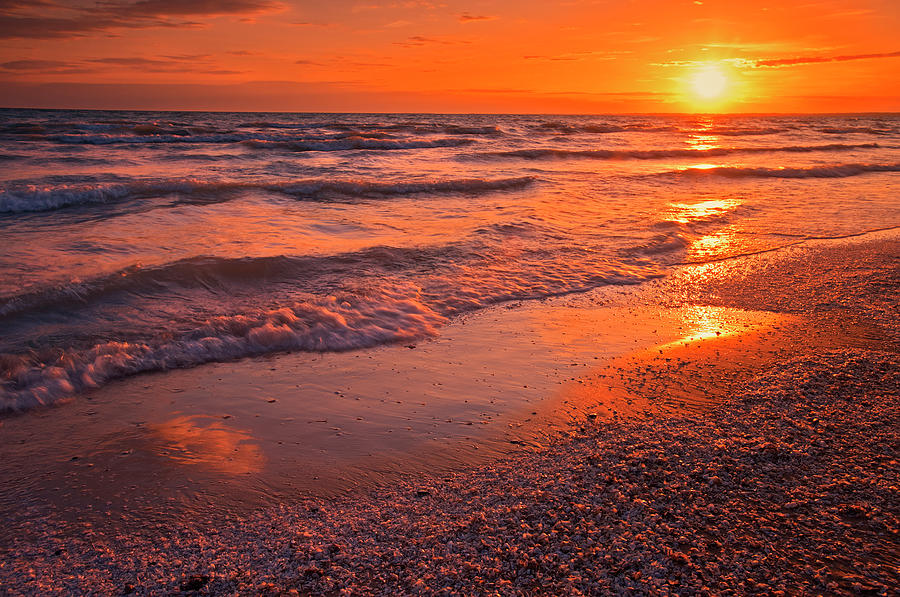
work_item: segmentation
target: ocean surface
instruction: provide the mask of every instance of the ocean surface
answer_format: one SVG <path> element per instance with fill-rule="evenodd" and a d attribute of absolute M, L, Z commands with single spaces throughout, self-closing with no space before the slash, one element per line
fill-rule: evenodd
<path fill-rule="evenodd" d="M 583 116 L 204 113 L 0 110 L 0 412 L 22 411 L 70 397 L 125 376 L 286 351 L 345 351 L 436 336 L 452 318 L 502 302 L 582 292 L 605 285 L 632 285 L 668 275 L 678 264 L 715 260 L 787 246 L 811 238 L 834 238 L 900 226 L 900 115 L 780 116 Z"/>

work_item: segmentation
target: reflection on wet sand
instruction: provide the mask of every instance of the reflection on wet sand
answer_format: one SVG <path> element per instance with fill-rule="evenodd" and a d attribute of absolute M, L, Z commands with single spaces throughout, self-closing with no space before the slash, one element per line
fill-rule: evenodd
<path fill-rule="evenodd" d="M 678 339 L 635 351 L 613 359 L 564 386 L 557 395 L 556 403 L 565 405 L 563 409 L 571 418 L 582 419 L 585 415 L 612 418 L 642 416 L 688 410 L 704 410 L 728 392 L 728 385 L 738 371 L 755 367 L 759 359 L 768 355 L 779 342 L 777 328 L 786 317 L 766 312 L 747 312 L 734 309 L 703 306 L 693 306 L 671 311 L 675 319 L 669 323 L 671 329 L 682 330 Z"/>
<path fill-rule="evenodd" d="M 226 474 L 237 475 L 261 472 L 266 461 L 261 449 L 249 432 L 233 428 L 222 421 L 209 416 L 180 416 L 152 427 L 153 431 L 162 441 L 161 453 L 176 463 L 202 467 Z"/>

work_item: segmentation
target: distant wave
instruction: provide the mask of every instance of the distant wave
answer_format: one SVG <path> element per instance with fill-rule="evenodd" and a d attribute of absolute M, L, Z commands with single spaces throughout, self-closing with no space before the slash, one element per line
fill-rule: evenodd
<path fill-rule="evenodd" d="M 840 164 L 828 166 L 820 166 L 804 168 L 730 167 L 694 168 L 666 172 L 661 175 L 674 176 L 695 176 L 699 177 L 712 176 L 719 176 L 731 178 L 777 178 L 794 179 L 817 178 L 844 178 L 868 173 L 885 172 L 900 172 L 900 163 L 893 164 Z"/>
<path fill-rule="evenodd" d="M 854 126 L 848 127 L 827 127 L 814 129 L 819 132 L 829 134 L 844 134 L 855 133 L 877 135 L 886 135 L 898 133 L 898 129 L 891 127 L 876 127 Z"/>
<path fill-rule="evenodd" d="M 699 135 L 722 136 L 757 136 L 778 134 L 792 130 L 790 127 L 712 127 L 708 128 L 692 128 L 682 129 L 683 132 Z"/>
<path fill-rule="evenodd" d="M 676 132 L 699 135 L 730 136 L 755 136 L 779 134 L 793 129 L 790 127 L 750 127 L 728 126 L 699 127 L 695 124 L 664 124 L 648 122 L 588 123 L 558 121 L 549 121 L 531 126 L 533 130 L 563 134 L 602 134 L 632 132 Z"/>
<path fill-rule="evenodd" d="M 144 372 L 190 367 L 213 361 L 222 361 L 280 351 L 338 351 L 356 349 L 425 337 L 436 333 L 436 329 L 445 319 L 411 296 L 383 291 L 366 297 L 350 296 L 331 296 L 312 299 L 276 309 L 218 318 L 176 340 L 157 344 L 116 342 L 105 342 L 85 351 L 69 351 L 47 363 L 35 356 L 0 355 L 0 411 L 19 411 L 51 403 L 65 396 L 99 386 L 113 379 Z"/>
<path fill-rule="evenodd" d="M 522 189 L 536 181 L 531 176 L 499 179 L 459 179 L 453 180 L 396 182 L 303 180 L 294 182 L 223 182 L 188 180 L 156 181 L 79 185 L 63 185 L 42 187 L 30 186 L 0 191 L 0 213 L 17 213 L 47 211 L 71 206 L 120 202 L 125 200 L 178 194 L 226 200 L 237 192 L 253 190 L 279 193 L 302 199 L 326 201 L 330 199 L 351 198 L 378 198 L 418 194 L 478 193 Z"/>
<path fill-rule="evenodd" d="M 449 123 L 430 123 L 422 122 L 400 123 L 384 123 L 342 122 L 289 123 L 270 121 L 250 121 L 238 124 L 238 128 L 275 129 L 290 130 L 307 130 L 313 128 L 322 128 L 345 131 L 344 135 L 367 135 L 395 133 L 466 135 L 485 135 L 490 136 L 502 134 L 500 127 L 491 125 L 483 126 L 461 125 Z"/>
<path fill-rule="evenodd" d="M 502 134 L 501 128 L 494 126 L 470 126 L 450 124 L 424 125 L 395 125 L 387 129 L 420 134 L 476 135 L 494 136 Z"/>
<path fill-rule="evenodd" d="M 213 134 L 185 135 L 173 134 L 124 135 L 96 134 L 66 134 L 50 135 L 46 138 L 52 141 L 65 144 L 102 145 L 123 144 L 196 144 L 235 143 L 249 139 L 246 134 L 217 133 Z"/>
<path fill-rule="evenodd" d="M 350 127 L 337 124 L 323 127 L 337 132 L 310 131 L 308 127 L 283 125 L 261 127 L 239 126 L 238 130 L 198 129 L 177 129 L 147 125 L 96 131 L 82 130 L 65 130 L 61 132 L 31 129 L 29 135 L 63 144 L 88 145 L 145 144 L 214 144 L 245 143 L 258 148 L 270 147 L 298 151 L 330 151 L 354 149 L 394 149 L 440 147 L 451 147 L 474 143 L 472 139 L 460 139 L 459 136 L 499 135 L 501 131 L 496 126 L 482 127 L 451 125 L 430 126 L 412 125 L 393 125 Z M 421 138 L 422 134 L 432 136 L 437 134 L 449 135 L 457 138 Z M 259 131 L 248 130 L 254 128 Z"/>
<path fill-rule="evenodd" d="M 875 142 L 865 144 L 837 144 L 798 146 L 695 149 L 603 150 L 573 150 L 549 148 L 541 148 L 494 152 L 484 152 L 464 157 L 479 158 L 547 160 L 552 159 L 568 159 L 572 158 L 605 160 L 628 159 L 649 160 L 671 158 L 693 158 L 714 157 L 735 154 L 793 152 L 838 151 L 845 151 L 866 148 L 870 149 L 880 147 Z"/>
<path fill-rule="evenodd" d="M 217 127 L 201 126 L 194 124 L 164 123 L 139 123 L 120 121 L 91 123 L 87 122 L 64 122 L 16 123 L 0 124 L 0 135 L 23 136 L 39 136 L 51 134 L 70 135 L 75 137 L 84 136 L 89 133 L 104 133 L 108 136 L 113 135 L 152 136 L 169 136 L 188 137 L 195 135 L 226 132 Z"/>
<path fill-rule="evenodd" d="M 333 130 L 355 131 L 359 130 L 380 131 L 385 131 L 423 135 L 445 134 L 450 135 L 476 135 L 494 136 L 504 134 L 498 126 L 492 125 L 463 125 L 451 123 L 419 122 L 391 123 L 336 122 L 326 126 Z"/>
<path fill-rule="evenodd" d="M 285 150 L 297 152 L 318 151 L 375 150 L 396 150 L 449 147 L 456 147 L 473 144 L 474 140 L 463 138 L 455 138 L 416 140 L 385 140 L 360 137 L 350 137 L 332 141 L 290 141 L 245 140 L 240 143 L 253 149 L 274 150 Z"/>
<path fill-rule="evenodd" d="M 273 134 L 251 134 L 240 132 L 219 132 L 208 134 L 192 134 L 186 131 L 185 134 L 160 133 L 123 135 L 119 134 L 58 134 L 45 136 L 48 140 L 63 144 L 88 145 L 153 144 L 219 144 L 244 143 L 256 147 L 265 147 L 269 144 L 283 144 L 277 147 L 303 151 L 329 151 L 349 149 L 397 149 L 408 143 L 408 148 L 425 147 L 456 146 L 473 142 L 459 139 L 433 140 L 422 141 L 414 139 L 387 141 L 397 139 L 396 135 L 382 131 L 351 131 L 340 133 L 328 133 L 306 134 L 298 136 L 283 133 Z M 378 142 L 385 139 L 385 143 Z"/>
<path fill-rule="evenodd" d="M 581 133 L 598 134 L 603 134 L 625 132 L 669 132 L 677 130 L 675 126 L 644 123 L 624 123 L 620 124 L 598 123 L 582 123 L 570 122 L 550 121 L 531 126 L 533 130 L 564 134 L 577 134 Z"/>

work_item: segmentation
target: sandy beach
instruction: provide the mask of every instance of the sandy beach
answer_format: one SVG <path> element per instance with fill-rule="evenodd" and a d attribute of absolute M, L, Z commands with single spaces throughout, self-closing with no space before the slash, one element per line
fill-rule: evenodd
<path fill-rule="evenodd" d="M 164 376 L 171 400 L 147 400 L 163 391 L 152 374 L 123 380 L 60 407 L 85 411 L 75 422 L 43 412 L 45 438 L 17 417 L 4 419 L 4 475 L 19 474 L 21 482 L 2 495 L 6 520 L 0 582 L 8 594 L 299 594 L 803 594 L 848 593 L 887 595 L 900 581 L 898 562 L 898 387 L 898 241 L 889 231 L 852 239 L 808 242 L 785 250 L 684 267 L 665 280 L 635 287 L 505 306 L 461 321 L 436 340 L 380 348 L 361 355 L 295 355 L 211 365 Z M 284 445 L 301 428 L 320 430 L 292 448 Z M 302 391 L 309 409 L 301 419 L 290 395 Z M 25 491 L 32 496 L 29 512 L 11 508 Z M 316 387 L 313 380 L 344 379 L 340 388 Z M 354 373 L 369 380 L 366 393 L 353 386 Z M 75 450 L 87 440 L 97 446 L 90 454 Z M 47 458 L 49 437 L 60 447 Z M 247 375 L 266 366 L 266 377 Z"/>

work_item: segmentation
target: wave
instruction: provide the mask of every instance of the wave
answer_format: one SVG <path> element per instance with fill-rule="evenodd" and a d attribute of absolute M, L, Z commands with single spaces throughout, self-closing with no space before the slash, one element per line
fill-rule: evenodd
<path fill-rule="evenodd" d="M 696 135 L 723 136 L 759 136 L 779 134 L 793 130 L 789 127 L 713 127 L 709 128 L 693 128 L 683 129 L 683 132 Z"/>
<path fill-rule="evenodd" d="M 332 141 L 299 141 L 265 140 L 254 139 L 241 141 L 243 145 L 254 149 L 269 150 L 285 150 L 297 152 L 320 151 L 376 150 L 396 150 L 449 147 L 458 147 L 475 143 L 473 139 L 455 138 L 424 140 L 398 140 L 376 139 L 361 137 L 350 137 Z"/>
<path fill-rule="evenodd" d="M 567 134 L 577 134 L 582 133 L 603 134 L 625 132 L 664 132 L 677 130 L 674 126 L 664 125 L 630 123 L 624 124 L 586 123 L 573 123 L 554 121 L 549 121 L 530 127 L 535 130 Z"/>
<path fill-rule="evenodd" d="M 69 134 L 49 135 L 47 139 L 56 142 L 66 144 L 99 145 L 126 144 L 192 144 L 203 143 L 207 144 L 228 143 L 235 143 L 248 139 L 247 135 L 227 133 L 193 135 L 169 134 L 131 135 L 109 135 Z"/>
<path fill-rule="evenodd" d="M 137 123 L 124 121 L 111 121 L 109 122 L 52 122 L 30 123 L 12 123 L 0 125 L 0 135 L 12 135 L 39 136 L 54 133 L 65 135 L 82 136 L 88 133 L 113 133 L 121 135 L 154 136 L 179 136 L 184 137 L 200 134 L 228 132 L 217 127 L 203 126 L 195 124 L 164 122 Z"/>
<path fill-rule="evenodd" d="M 262 129 L 267 128 L 276 129 L 299 130 L 304 130 L 321 126 L 317 123 L 286 123 L 270 121 L 250 121 L 237 124 L 237 128 L 257 128 Z"/>
<path fill-rule="evenodd" d="M 857 133 L 877 135 L 886 135 L 895 134 L 898 132 L 898 128 L 886 127 L 873 127 L 852 126 L 848 127 L 827 127 L 814 129 L 819 132 L 829 134 L 840 134 Z"/>
<path fill-rule="evenodd" d="M 188 131 L 171 131 L 164 128 L 154 132 L 152 128 L 133 127 L 128 131 L 135 134 L 58 134 L 45 136 L 48 140 L 63 144 L 86 145 L 151 144 L 224 144 L 246 142 L 291 142 L 295 138 L 284 133 L 267 135 L 225 131 L 215 131 L 200 133 Z M 353 131 L 353 132 L 307 135 L 302 136 L 297 143 L 334 140 L 338 141 L 348 139 L 352 141 L 359 139 L 395 139 L 394 135 L 384 132 L 373 131 L 369 132 Z"/>
<path fill-rule="evenodd" d="M 662 173 L 660 175 L 673 176 L 721 176 L 731 178 L 780 178 L 793 179 L 816 178 L 844 178 L 868 173 L 885 172 L 900 172 L 900 163 L 893 164 L 840 164 L 828 166 L 819 166 L 803 168 L 730 167 L 690 168 Z"/>
<path fill-rule="evenodd" d="M 383 291 L 369 296 L 329 296 L 296 303 L 289 306 L 246 314 L 215 318 L 202 327 L 176 340 L 157 344 L 118 342 L 105 342 L 83 351 L 64 351 L 49 358 L 45 355 L 0 355 L 0 412 L 19 411 L 54 402 L 59 399 L 103 384 L 113 379 L 144 372 L 190 367 L 214 361 L 223 361 L 281 351 L 343 351 L 421 338 L 436 334 L 436 328 L 446 320 L 411 295 Z"/>
<path fill-rule="evenodd" d="M 256 286 L 263 282 L 271 283 L 290 282 L 295 288 L 305 280 L 311 280 L 323 275 L 332 276 L 361 269 L 376 269 L 380 267 L 413 267 L 417 264 L 434 263 L 442 257 L 447 259 L 449 248 L 427 250 L 390 247 L 376 247 L 356 252 L 327 256 L 273 256 L 234 258 L 212 257 L 193 257 L 157 266 L 147 267 L 134 266 L 90 279 L 34 289 L 0 298 L 0 319 L 48 310 L 92 303 L 110 295 L 125 293 L 135 296 L 149 296 L 179 290 L 198 288 L 205 290 L 229 290 L 241 285 Z"/>
<path fill-rule="evenodd" d="M 865 144 L 836 144 L 801 146 L 761 147 L 732 148 L 690 149 L 611 150 L 572 150 L 549 148 L 541 148 L 493 152 L 484 152 L 465 157 L 481 158 L 546 160 L 551 159 L 567 159 L 572 158 L 610 160 L 621 159 L 631 159 L 646 160 L 672 158 L 691 158 L 714 157 L 736 154 L 792 152 L 839 151 L 880 148 L 875 142 Z"/>
<path fill-rule="evenodd" d="M 502 128 L 494 125 L 463 125 L 451 123 L 415 122 L 393 123 L 336 122 L 320 125 L 324 128 L 346 131 L 385 131 L 423 135 L 443 134 L 452 135 L 474 135 L 495 136 L 503 134 Z"/>
<path fill-rule="evenodd" d="M 270 183 L 264 182 L 229 182 L 189 180 L 147 181 L 85 185 L 68 185 L 41 187 L 33 185 L 0 191 L 0 213 L 18 213 L 48 211 L 72 206 L 113 203 L 133 199 L 178 195 L 227 200 L 238 193 L 252 190 L 277 193 L 300 199 L 323 201 L 351 198 L 380 198 L 418 194 L 448 194 L 452 193 L 471 194 L 522 189 L 536 182 L 532 176 L 500 179 L 460 179 L 439 181 L 381 182 L 364 181 L 314 180 Z"/>
<path fill-rule="evenodd" d="M 476 135 L 493 136 L 500 135 L 504 132 L 497 126 L 479 126 L 448 124 L 420 124 L 401 124 L 391 125 L 384 127 L 377 127 L 388 130 L 418 134 L 437 134 L 460 135 Z"/>
<path fill-rule="evenodd" d="M 21 354 L 0 354 L 0 411 L 20 411 L 51 403 L 115 379 L 144 372 L 182 368 L 285 351 L 345 351 L 434 336 L 450 317 L 505 301 L 533 299 L 585 291 L 604 285 L 634 285 L 662 275 L 646 264 L 646 257 L 684 246 L 678 240 L 666 241 L 661 237 L 626 254 L 632 265 L 599 259 L 593 251 L 568 250 L 565 254 L 589 260 L 590 270 L 568 263 L 545 264 L 539 272 L 524 276 L 499 261 L 478 277 L 449 275 L 455 266 L 427 281 L 427 288 L 400 283 L 380 284 L 379 290 L 366 289 L 334 292 L 326 296 L 303 295 L 275 308 L 259 309 L 199 321 L 180 331 L 155 332 L 154 339 L 130 341 L 99 341 L 82 348 L 48 348 Z M 290 271 L 300 271 L 303 258 L 279 258 L 267 262 L 256 259 L 183 263 L 167 266 L 125 283 L 143 301 L 186 295 L 176 289 L 154 293 L 146 289 L 172 278 L 211 291 L 209 281 L 201 278 L 211 275 L 238 278 L 245 274 L 257 280 L 245 280 L 247 287 L 257 287 L 262 270 L 284 268 L 281 274 L 288 279 Z M 387 268 L 396 268 L 396 257 L 406 262 L 405 268 L 416 266 L 432 271 L 442 258 L 425 250 L 381 248 L 363 253 L 319 258 L 328 265 L 349 267 L 348 275 L 370 270 L 379 261 Z M 99 295 L 111 289 L 98 288 L 96 296 L 80 296 L 94 307 L 117 306 L 128 299 L 120 295 L 110 304 Z M 39 320 L 42 315 L 31 311 L 26 317 Z M 71 300 L 67 311 L 78 310 Z M 180 276 L 195 277 L 193 283 Z M 152 331 L 167 328 L 153 325 Z"/>
<path fill-rule="evenodd" d="M 506 251 L 490 252 L 480 243 L 468 248 L 455 245 L 426 248 L 377 247 L 354 253 L 318 257 L 192 258 L 152 268 L 131 268 L 92 280 L 19 294 L 0 306 L 0 315 L 13 330 L 18 324 L 57 319 L 62 312 L 76 318 L 69 341 L 54 340 L 51 345 L 70 347 L 63 349 L 47 348 L 16 355 L 0 355 L 0 411 L 21 410 L 52 402 L 118 378 L 142 372 L 186 367 L 282 351 L 330 351 L 351 350 L 434 335 L 450 317 L 504 301 L 532 299 L 584 291 L 604 285 L 630 285 L 661 276 L 662 255 L 684 250 L 690 230 L 678 228 L 656 235 L 644 244 L 621 250 L 618 259 L 605 258 L 589 247 L 536 247 L 512 259 Z M 512 222 L 486 232 L 520 237 L 532 224 Z M 230 312 L 208 319 L 198 305 L 221 305 Z M 85 331 L 82 320 L 96 321 L 119 332 Z M 128 313 L 145 312 L 148 316 L 137 323 L 122 312 L 126 305 Z M 269 307 L 248 308 L 246 301 L 269 300 Z M 59 322 L 55 333 L 66 338 L 66 324 Z M 23 344 L 12 350 L 24 350 L 30 340 L 23 336 Z M 478 275 L 473 275 L 472 260 L 478 264 Z M 417 285 L 399 281 L 413 277 Z"/>

